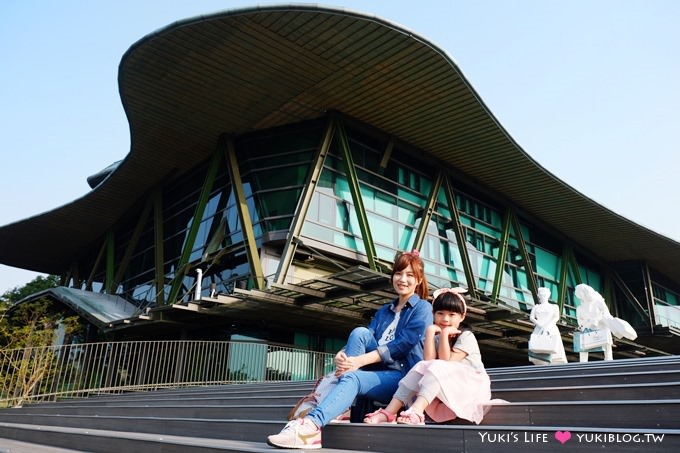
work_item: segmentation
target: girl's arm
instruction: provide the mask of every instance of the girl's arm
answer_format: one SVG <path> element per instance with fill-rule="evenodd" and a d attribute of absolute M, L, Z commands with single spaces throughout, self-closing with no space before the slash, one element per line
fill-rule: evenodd
<path fill-rule="evenodd" d="M 468 330 L 464 330 L 458 336 L 454 345 L 451 349 L 450 355 L 448 356 L 448 360 L 453 361 L 461 361 L 471 354 L 479 354 L 479 346 L 473 333 Z"/>
<path fill-rule="evenodd" d="M 438 352 L 438 358 L 442 360 L 452 360 L 451 356 L 454 356 L 455 352 L 451 345 L 451 338 L 460 334 L 461 332 L 459 329 L 449 326 L 442 329 L 440 336 Z"/>
<path fill-rule="evenodd" d="M 426 328 L 425 334 L 423 356 L 423 360 L 433 360 L 437 358 L 437 351 L 435 339 L 437 334 L 441 333 L 441 329 L 439 326 L 432 324 Z"/>
<path fill-rule="evenodd" d="M 461 350 L 456 348 L 452 348 L 451 353 L 448 360 L 451 361 L 459 361 L 464 359 L 468 354 L 467 352 Z"/>

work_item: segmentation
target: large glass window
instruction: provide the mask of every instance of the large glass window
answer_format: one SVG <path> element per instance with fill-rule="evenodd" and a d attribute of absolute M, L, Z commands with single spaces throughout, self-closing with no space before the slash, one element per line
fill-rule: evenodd
<path fill-rule="evenodd" d="M 190 247 L 189 264 L 206 270 L 203 286 L 204 292 L 209 292 L 211 284 L 228 287 L 235 281 L 247 278 L 248 267 L 240 265 L 245 259 L 242 252 L 244 238 L 236 207 L 237 200 L 230 183 L 226 156 L 222 156 L 218 171 L 194 239 L 189 236 L 199 197 L 205 181 L 209 163 L 204 162 L 163 188 L 163 254 L 165 262 L 163 271 L 166 276 L 166 297 L 169 293 L 169 284 L 174 278 L 183 249 Z M 253 134 L 240 138 L 235 145 L 246 200 L 258 245 L 266 232 L 285 231 L 289 228 L 313 156 L 319 146 L 324 125 L 323 120 Z M 155 277 L 155 249 L 154 220 L 151 214 L 129 264 L 127 272 L 118 292 L 141 305 L 151 304 L 156 300 Z M 118 266 L 132 235 L 138 219 L 132 214 L 132 220 L 116 233 L 116 266 Z M 195 274 L 189 273 L 182 280 L 183 293 L 195 283 Z M 95 280 L 104 281 L 103 269 Z M 206 259 L 210 264 L 201 266 Z M 229 249 L 226 255 L 221 251 Z"/>
<path fill-rule="evenodd" d="M 425 205 L 432 182 L 423 174 L 401 166 L 394 158 L 383 175 L 377 168 L 381 151 L 368 139 L 360 141 L 350 133 L 349 142 L 359 181 L 362 201 L 378 258 L 391 262 L 397 250 L 408 250 L 412 243 L 414 230 L 416 231 L 420 213 Z M 324 241 L 329 241 L 334 245 L 353 252 L 365 253 L 365 248 L 354 203 L 351 197 L 350 189 L 338 149 L 337 141 L 334 141 L 331 152 L 327 158 L 302 231 L 302 235 Z M 375 166 L 372 168 L 365 168 L 359 164 Z M 396 179 L 389 179 L 390 174 L 394 175 Z"/>
<path fill-rule="evenodd" d="M 680 329 L 680 295 L 656 282 L 655 281 L 652 285 L 654 300 L 654 314 L 656 322 L 661 325 L 678 329 Z"/>
<path fill-rule="evenodd" d="M 190 247 L 189 266 L 209 264 L 202 289 L 207 292 L 211 283 L 226 288 L 247 277 L 248 270 L 243 251 L 244 236 L 236 207 L 237 200 L 230 182 L 227 160 L 223 157 L 193 244 L 187 244 L 197 204 L 208 170 L 208 162 L 199 165 L 163 188 L 164 274 L 168 283 L 173 280 L 183 249 Z M 392 263 L 396 251 L 411 250 L 434 184 L 441 166 L 426 162 L 418 152 L 396 143 L 385 167 L 381 167 L 388 138 L 349 126 L 347 133 L 365 212 L 379 259 Z M 244 135 L 238 138 L 235 145 L 244 192 L 258 247 L 267 233 L 288 231 L 314 157 L 320 145 L 327 122 L 323 119 Z M 366 252 L 337 139 L 332 144 L 303 225 L 302 235 L 337 248 L 343 256 Z M 450 176 L 476 287 L 490 295 L 494 289 L 506 206 L 477 188 L 458 181 L 452 171 Z M 443 188 L 439 192 L 421 251 L 429 281 L 436 287 L 467 285 L 459 245 L 454 233 L 453 214 Z M 120 292 L 133 300 L 150 302 L 155 300 L 155 248 L 154 220 L 152 214 L 145 224 L 120 287 Z M 541 228 L 522 223 L 522 234 L 539 286 L 549 287 L 553 295 L 559 294 L 563 264 L 563 243 Z M 520 251 L 516 232 L 512 229 L 501 279 L 499 299 L 505 304 L 527 311 L 533 304 L 524 256 Z M 118 266 L 131 240 L 137 219 L 131 214 L 129 223 L 123 223 L 116 235 L 115 259 Z M 599 290 L 604 284 L 599 266 L 578 257 L 580 279 Z M 565 304 L 565 315 L 571 319 L 576 315 L 573 288 L 577 282 L 571 266 L 567 266 L 568 299 Z M 675 306 L 673 297 L 658 297 L 658 306 Z M 189 273 L 183 283 L 186 290 L 193 284 L 195 276 Z M 95 282 L 104 282 L 104 271 L 96 273 Z"/>

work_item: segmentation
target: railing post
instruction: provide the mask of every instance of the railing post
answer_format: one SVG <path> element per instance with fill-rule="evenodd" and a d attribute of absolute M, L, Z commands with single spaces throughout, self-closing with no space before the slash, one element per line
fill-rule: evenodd
<path fill-rule="evenodd" d="M 18 349 L 5 351 L 0 356 L 0 370 L 2 374 L 0 393 L 0 406 L 17 405 L 29 400 L 37 401 L 52 400 L 68 396 L 85 396 L 99 392 L 119 392 L 125 390 L 146 390 L 154 388 L 226 383 L 230 381 L 292 380 L 317 378 L 325 374 L 325 364 L 332 359 L 332 354 L 276 346 L 260 342 L 238 342 L 236 351 L 232 342 L 186 341 L 139 341 L 129 342 L 95 343 Z M 228 370 L 230 364 L 237 369 Z"/>

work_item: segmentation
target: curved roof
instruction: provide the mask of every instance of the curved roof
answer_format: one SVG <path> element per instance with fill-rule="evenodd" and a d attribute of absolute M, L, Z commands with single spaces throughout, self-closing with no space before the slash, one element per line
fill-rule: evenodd
<path fill-rule="evenodd" d="M 380 18 L 345 10 L 306 5 L 283 5 L 234 10 L 177 22 L 141 39 L 125 53 L 119 67 L 119 88 L 131 131 L 131 152 L 108 178 L 85 196 L 55 210 L 0 228 L 0 263 L 47 273 L 61 273 L 84 247 L 95 243 L 133 204 L 161 180 L 183 172 L 212 155 L 219 135 L 225 132 L 237 134 L 322 116 L 332 109 L 372 125 L 435 156 L 490 187 L 529 213 L 606 261 L 643 260 L 676 281 L 680 281 L 680 244 L 618 215 L 581 194 L 541 167 L 515 143 L 469 84 L 454 61 L 443 50 L 409 30 Z"/>

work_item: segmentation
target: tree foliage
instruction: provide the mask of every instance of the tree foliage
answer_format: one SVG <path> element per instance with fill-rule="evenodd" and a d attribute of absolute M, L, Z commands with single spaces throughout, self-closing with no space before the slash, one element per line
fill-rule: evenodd
<path fill-rule="evenodd" d="M 59 308 L 48 298 L 42 297 L 16 305 L 17 302 L 38 292 L 58 285 L 57 277 L 38 277 L 26 285 L 6 292 L 0 300 L 2 307 L 0 314 L 0 385 L 3 390 L 0 399 L 11 404 L 21 405 L 45 380 L 53 368 L 53 363 L 56 357 L 52 348 L 56 340 L 70 337 L 78 332 L 82 327 L 77 316 L 68 316 L 64 310 Z"/>
<path fill-rule="evenodd" d="M 29 296 L 49 288 L 53 288 L 59 286 L 59 277 L 54 275 L 49 275 L 47 276 L 39 276 L 22 286 L 6 291 L 4 294 L 0 295 L 0 308 L 6 309 L 13 304 Z"/>
<path fill-rule="evenodd" d="M 78 316 L 66 316 L 63 310 L 58 310 L 48 298 L 43 297 L 17 305 L 15 304 L 29 296 L 59 285 L 59 280 L 57 276 L 52 275 L 45 277 L 39 276 L 23 286 L 15 288 L 4 293 L 0 298 L 1 309 L 0 316 L 0 347 L 6 349 L 22 348 L 52 345 L 58 332 L 68 336 L 76 333 L 79 327 Z"/>

